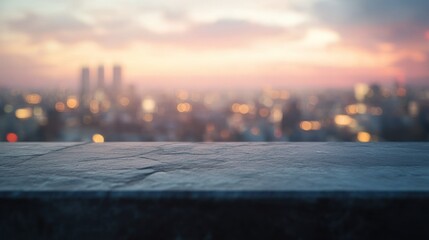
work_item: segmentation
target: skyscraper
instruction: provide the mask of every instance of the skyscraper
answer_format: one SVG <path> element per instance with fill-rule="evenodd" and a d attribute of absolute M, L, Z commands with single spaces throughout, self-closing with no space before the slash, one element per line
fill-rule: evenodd
<path fill-rule="evenodd" d="M 98 67 L 97 84 L 97 89 L 99 90 L 103 90 L 105 85 L 104 80 L 104 67 L 105 66 L 101 65 Z"/>
<path fill-rule="evenodd" d="M 86 104 L 89 100 L 90 94 L 90 86 L 89 69 L 88 67 L 84 67 L 82 68 L 81 77 L 81 83 L 80 96 L 80 100 L 82 104 Z"/>
<path fill-rule="evenodd" d="M 121 66 L 117 65 L 116 64 L 113 68 L 113 82 L 112 84 L 113 92 L 116 94 L 120 93 L 121 89 L 121 84 L 122 78 L 121 80 L 122 71 Z"/>

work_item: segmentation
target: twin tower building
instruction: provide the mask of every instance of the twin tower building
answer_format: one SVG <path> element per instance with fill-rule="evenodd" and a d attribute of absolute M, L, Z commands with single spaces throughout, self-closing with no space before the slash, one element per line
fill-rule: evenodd
<path fill-rule="evenodd" d="M 122 67 L 119 65 L 114 65 L 112 75 L 112 81 L 110 86 L 107 85 L 105 79 L 105 71 L 104 66 L 99 66 L 97 70 L 96 83 L 93 87 L 91 92 L 90 69 L 87 67 L 83 67 L 81 73 L 81 82 L 80 97 L 82 102 L 86 102 L 92 97 L 93 93 L 100 92 L 106 93 L 111 95 L 116 96 L 120 93 L 122 86 Z"/>

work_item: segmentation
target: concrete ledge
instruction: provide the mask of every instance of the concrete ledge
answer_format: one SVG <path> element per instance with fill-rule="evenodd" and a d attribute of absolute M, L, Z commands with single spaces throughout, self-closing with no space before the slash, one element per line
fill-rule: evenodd
<path fill-rule="evenodd" d="M 313 192 L 220 192 L 117 192 L 113 193 L 87 192 L 32 192 L 16 194 L 0 194 L 0 225 L 2 239 L 91 239 L 95 238 L 110 239 L 283 239 L 287 238 L 316 239 L 427 239 L 429 232 L 427 225 L 429 214 L 428 202 L 429 198 L 428 193 L 384 193 L 364 192 L 360 193 L 334 192 L 317 193 Z"/>
<path fill-rule="evenodd" d="M 50 238 L 73 239 L 79 238 L 88 239 L 98 238 L 117 239 L 227 239 L 248 238 L 253 239 L 316 238 L 321 239 L 344 238 L 351 239 L 374 238 L 407 239 L 414 238 L 429 239 L 429 145 L 425 143 L 385 143 L 367 144 L 345 143 L 230 143 L 204 144 L 182 143 L 114 143 L 100 144 L 78 143 L 26 143 L 20 144 L 0 144 L 0 239 L 43 239 Z"/>

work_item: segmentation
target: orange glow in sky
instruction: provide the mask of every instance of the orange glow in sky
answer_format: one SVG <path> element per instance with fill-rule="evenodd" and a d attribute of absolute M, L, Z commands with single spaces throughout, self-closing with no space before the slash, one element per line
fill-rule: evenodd
<path fill-rule="evenodd" d="M 261 86 L 348 87 L 358 82 L 424 81 L 428 79 L 429 33 L 426 24 L 419 22 L 429 18 L 420 10 L 429 7 L 424 1 L 411 0 L 406 3 L 407 10 L 399 18 L 397 12 L 405 8 L 402 0 L 381 0 L 374 3 L 368 0 L 336 1 L 332 0 L 252 1 L 236 0 L 202 1 L 188 0 L 173 2 L 164 0 L 152 1 L 73 1 L 47 1 L 8 0 L 0 2 L 0 86 L 37 86 L 78 87 L 81 66 L 90 66 L 92 79 L 96 79 L 96 67 L 104 64 L 107 70 L 116 63 L 124 67 L 124 81 L 142 86 L 183 88 L 190 87 L 257 87 Z"/>

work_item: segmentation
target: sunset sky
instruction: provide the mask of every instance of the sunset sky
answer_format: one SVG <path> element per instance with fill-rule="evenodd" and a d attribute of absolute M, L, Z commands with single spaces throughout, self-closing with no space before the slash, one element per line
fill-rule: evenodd
<path fill-rule="evenodd" d="M 124 69 L 124 81 L 141 86 L 186 88 L 193 87 L 256 87 L 263 86 L 302 87 L 348 87 L 357 82 L 373 82 L 388 83 L 393 81 L 429 83 L 429 0 L 288 0 L 209 0 L 205 1 L 189 0 L 174 1 L 158 0 L 93 0 L 89 1 L 81 0 L 0 0 L 0 86 L 24 87 L 78 87 L 81 66 L 90 66 L 93 82 L 98 65 L 103 64 L 109 79 L 112 64 L 121 64 Z"/>

